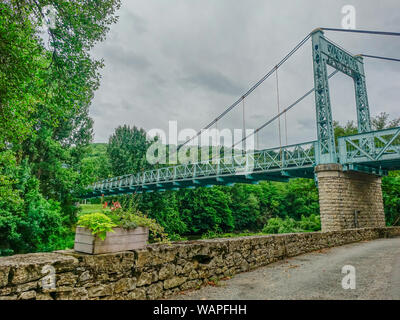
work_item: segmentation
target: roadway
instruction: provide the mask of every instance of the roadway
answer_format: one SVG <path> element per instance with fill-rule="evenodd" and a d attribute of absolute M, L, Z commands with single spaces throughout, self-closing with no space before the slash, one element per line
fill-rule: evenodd
<path fill-rule="evenodd" d="M 277 300 L 284 299 L 400 299 L 400 237 L 390 239 L 381 239 L 365 242 L 361 242 L 323 250 L 283 260 L 252 271 L 238 274 L 229 280 L 219 281 L 216 286 L 209 286 L 172 297 L 172 299 L 182 299 L 186 300 L 195 299 L 205 300 L 218 299 L 236 300 L 257 299 Z M 342 273 L 342 268 L 345 264 L 355 266 L 355 289 L 342 289 L 342 279 L 347 275 Z"/>

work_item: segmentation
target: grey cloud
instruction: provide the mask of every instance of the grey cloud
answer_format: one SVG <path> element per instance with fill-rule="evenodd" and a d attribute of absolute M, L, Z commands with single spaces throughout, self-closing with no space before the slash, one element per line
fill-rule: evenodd
<path fill-rule="evenodd" d="M 342 17 L 341 10 L 343 5 L 352 4 L 356 7 L 357 28 L 364 29 L 396 31 L 400 19 L 399 0 L 341 0 L 333 1 L 307 0 L 284 0 L 276 1 L 254 0 L 203 0 L 199 1 L 175 0 L 124 0 L 119 13 L 120 21 L 112 27 L 106 41 L 98 45 L 92 52 L 97 58 L 105 58 L 105 67 L 102 71 L 101 88 L 96 92 L 90 111 L 94 119 L 95 142 L 106 141 L 116 126 L 126 124 L 135 125 L 146 129 L 159 128 L 168 131 L 168 120 L 177 120 L 179 128 L 192 128 L 198 130 L 213 119 L 255 83 L 308 33 L 317 27 L 340 27 Z M 400 88 L 399 65 L 365 58 L 369 99 L 372 116 L 386 110 L 393 117 L 400 116 L 398 105 Z M 311 47 L 309 42 L 279 69 L 279 80 L 281 109 L 286 107 L 313 86 Z M 395 38 L 326 32 L 327 36 L 351 52 L 397 57 L 400 50 L 400 44 Z M 246 99 L 246 127 L 255 128 L 277 114 L 275 74 Z M 310 97 L 288 112 L 288 143 L 312 140 L 316 138 L 316 130 L 314 96 Z M 335 121 L 355 120 L 354 95 L 351 82 L 340 76 L 330 81 L 333 112 Z M 259 133 L 259 137 L 263 147 L 273 147 L 279 144 L 276 122 Z M 240 106 L 217 124 L 219 128 L 242 128 L 242 112 Z"/>
<path fill-rule="evenodd" d="M 113 66 L 117 66 L 123 70 L 126 68 L 131 68 L 140 70 L 144 70 L 150 67 L 152 65 L 145 56 L 137 54 L 132 50 L 127 50 L 120 46 L 116 46 L 106 45 L 102 51 L 106 62 L 112 62 Z"/>
<path fill-rule="evenodd" d="M 186 78 L 184 78 L 180 81 L 185 88 L 188 85 L 199 86 L 206 90 L 213 91 L 219 93 L 231 95 L 239 95 L 246 89 L 238 83 L 236 83 L 217 71 L 203 71 Z"/>
<path fill-rule="evenodd" d="M 133 12 L 125 9 L 123 8 L 124 10 L 120 13 L 122 13 L 122 17 L 126 22 L 127 20 L 127 25 L 126 27 L 131 30 L 133 29 L 136 33 L 141 35 L 142 34 L 146 33 L 148 31 L 147 24 L 144 18 L 143 18 L 139 16 Z"/>

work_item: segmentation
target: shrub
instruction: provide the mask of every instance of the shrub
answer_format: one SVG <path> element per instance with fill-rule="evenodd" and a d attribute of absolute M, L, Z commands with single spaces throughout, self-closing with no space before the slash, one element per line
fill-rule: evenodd
<path fill-rule="evenodd" d="M 312 214 L 308 217 L 302 216 L 300 221 L 299 224 L 300 228 L 304 231 L 319 231 L 321 230 L 321 226 L 320 215 Z"/>
<path fill-rule="evenodd" d="M 278 217 L 279 218 L 273 218 L 269 219 L 266 225 L 264 226 L 263 231 L 265 233 L 285 233 L 302 232 L 298 224 L 294 219 L 290 218 L 283 219 Z"/>
<path fill-rule="evenodd" d="M 279 218 L 270 218 L 263 228 L 263 232 L 269 234 L 280 233 L 284 233 L 305 232 L 318 231 L 321 229 L 320 216 L 313 214 L 308 217 L 302 216 L 300 221 L 297 221 L 291 218 L 287 217 L 285 219 Z"/>
<path fill-rule="evenodd" d="M 49 199 L 45 199 L 40 191 L 39 180 L 31 174 L 31 170 L 25 161 L 17 165 L 15 157 L 11 152 L 0 152 L 0 256 L 18 253 L 22 253 L 42 251 L 50 251 L 69 248 L 73 243 L 72 239 L 73 235 L 72 231 L 68 228 L 59 202 Z"/>

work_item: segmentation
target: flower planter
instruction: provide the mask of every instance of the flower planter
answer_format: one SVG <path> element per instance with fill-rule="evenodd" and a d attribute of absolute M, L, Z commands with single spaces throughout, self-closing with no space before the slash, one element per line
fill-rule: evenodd
<path fill-rule="evenodd" d="M 81 227 L 77 227 L 76 230 L 74 250 L 80 252 L 91 254 L 111 253 L 114 252 L 132 250 L 144 248 L 147 244 L 149 231 L 148 228 L 142 227 L 138 227 L 133 229 L 113 228 L 114 232 L 108 232 L 104 241 L 99 238 L 99 237 L 92 235 L 91 230 Z"/>

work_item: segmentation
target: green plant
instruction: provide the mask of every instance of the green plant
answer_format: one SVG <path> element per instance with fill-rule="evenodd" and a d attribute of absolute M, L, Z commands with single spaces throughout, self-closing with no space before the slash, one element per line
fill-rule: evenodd
<path fill-rule="evenodd" d="M 219 234 L 217 232 L 210 230 L 202 234 L 201 238 L 203 239 L 207 239 L 218 238 L 219 236 Z"/>
<path fill-rule="evenodd" d="M 91 230 L 93 235 L 97 235 L 101 240 L 104 240 L 107 232 L 114 232 L 112 228 L 117 226 L 117 224 L 113 223 L 112 219 L 106 215 L 102 213 L 93 213 L 87 214 L 80 216 L 77 224 L 79 226 L 87 228 Z"/>
<path fill-rule="evenodd" d="M 276 218 L 270 218 L 263 228 L 263 233 L 271 234 L 278 233 L 286 233 L 303 232 L 307 232 L 318 231 L 321 229 L 320 216 L 313 214 L 308 217 L 302 216 L 300 221 L 297 221 L 292 218 L 287 217 L 284 219 L 278 217 Z"/>
<path fill-rule="evenodd" d="M 320 231 L 321 229 L 321 225 L 320 216 L 315 214 L 312 214 L 308 217 L 302 216 L 300 222 L 299 220 L 299 225 L 302 230 L 307 232 L 308 231 Z"/>
<path fill-rule="evenodd" d="M 114 203 L 114 206 L 109 213 L 106 213 L 110 218 L 113 223 L 120 227 L 128 229 L 132 229 L 138 227 L 147 227 L 150 232 L 150 238 L 153 242 L 170 243 L 168 239 L 168 234 L 164 230 L 164 229 L 155 219 L 149 218 L 138 210 L 138 206 L 136 202 L 132 199 L 126 203 L 124 210 L 118 201 Z"/>
<path fill-rule="evenodd" d="M 168 234 L 168 239 L 171 241 L 186 241 L 189 239 L 186 237 L 184 237 L 178 234 L 174 233 L 172 234 Z"/>
<path fill-rule="evenodd" d="M 270 234 L 279 233 L 287 233 L 300 232 L 302 231 L 295 220 L 291 218 L 282 219 L 278 217 L 279 218 L 273 218 L 269 219 L 267 223 L 264 227 L 262 231 L 265 233 L 272 233 Z"/>

